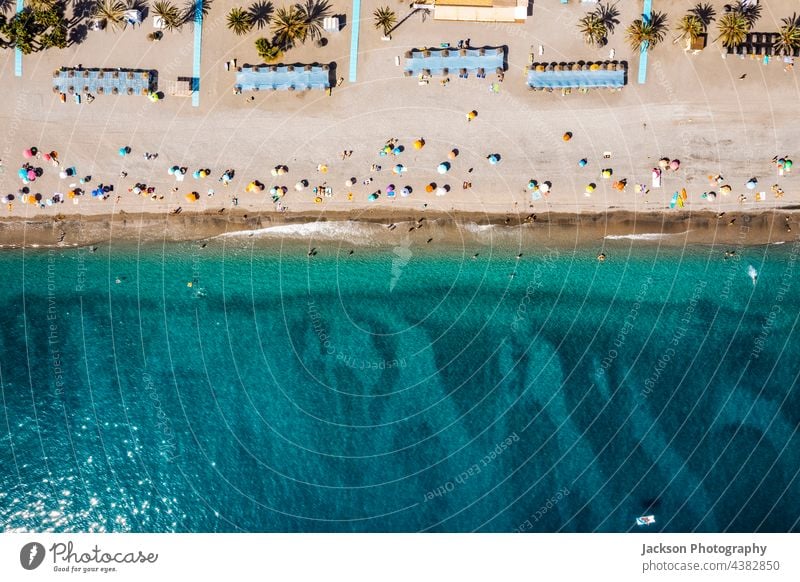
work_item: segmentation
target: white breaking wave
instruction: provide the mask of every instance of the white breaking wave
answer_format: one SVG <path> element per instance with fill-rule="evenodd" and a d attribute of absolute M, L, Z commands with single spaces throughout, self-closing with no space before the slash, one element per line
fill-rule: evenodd
<path fill-rule="evenodd" d="M 624 239 L 649 241 L 662 239 L 675 236 L 680 236 L 688 234 L 691 231 L 687 231 L 677 233 L 644 233 L 638 234 L 616 235 L 608 235 L 603 238 L 606 240 L 622 240 Z"/>
<path fill-rule="evenodd" d="M 386 225 L 372 223 L 349 221 L 322 221 L 318 222 L 285 224 L 257 229 L 236 231 L 220 234 L 218 238 L 271 237 L 301 239 L 309 238 L 316 239 L 342 240 L 355 243 L 370 243 L 378 234 L 386 232 Z"/>
<path fill-rule="evenodd" d="M 497 225 L 487 224 L 489 225 L 483 225 L 472 222 L 461 224 L 462 228 L 468 232 L 477 233 L 483 233 L 490 230 L 494 229 Z"/>

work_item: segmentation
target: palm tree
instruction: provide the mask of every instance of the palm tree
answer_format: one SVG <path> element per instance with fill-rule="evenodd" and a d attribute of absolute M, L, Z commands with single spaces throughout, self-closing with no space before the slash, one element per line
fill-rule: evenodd
<path fill-rule="evenodd" d="M 296 6 L 291 6 L 288 8 L 280 8 L 276 11 L 276 15 L 273 19 L 271 27 L 274 35 L 274 43 L 284 50 L 290 47 L 297 41 L 305 41 L 307 34 L 307 28 L 306 19 L 303 13 L 298 10 Z"/>
<path fill-rule="evenodd" d="M 258 0 L 248 8 L 248 13 L 254 26 L 255 26 L 259 29 L 263 29 L 268 23 L 274 11 L 272 3 L 268 1 Z"/>
<path fill-rule="evenodd" d="M 170 31 L 178 30 L 182 22 L 180 11 L 177 6 L 165 0 L 157 0 L 152 7 L 153 14 L 161 18 L 165 30 Z"/>
<path fill-rule="evenodd" d="M 590 45 L 602 45 L 606 39 L 607 33 L 607 28 L 605 23 L 602 19 L 596 12 L 592 12 L 580 19 L 578 25 L 586 43 Z"/>
<path fill-rule="evenodd" d="M 713 6 L 707 3 L 699 3 L 688 12 L 697 17 L 702 22 L 704 29 L 707 29 L 716 17 L 716 11 Z"/>
<path fill-rule="evenodd" d="M 330 14 L 331 6 L 329 0 L 306 0 L 305 4 L 296 4 L 295 8 L 304 16 L 307 34 L 313 40 L 317 40 L 321 38 L 323 34 L 322 21 Z"/>
<path fill-rule="evenodd" d="M 719 22 L 719 34 L 718 38 L 726 48 L 733 48 L 741 44 L 745 41 L 750 30 L 750 25 L 747 19 L 739 12 L 730 12 L 723 15 Z"/>
<path fill-rule="evenodd" d="M 626 31 L 628 41 L 633 50 L 639 50 L 645 42 L 646 44 L 646 49 L 650 50 L 663 41 L 666 34 L 666 16 L 662 13 L 651 12 L 649 19 L 637 19 L 630 25 Z"/>
<path fill-rule="evenodd" d="M 55 7 L 59 0 L 28 0 L 25 4 L 31 8 L 35 12 L 39 12 L 46 11 L 50 9 Z"/>
<path fill-rule="evenodd" d="M 255 46 L 259 57 L 268 63 L 277 60 L 282 54 L 280 47 L 272 43 L 267 38 L 260 38 L 255 41 Z"/>
<path fill-rule="evenodd" d="M 800 19 L 795 12 L 791 17 L 786 17 L 782 19 L 783 24 L 779 31 L 779 35 L 773 46 L 777 54 L 782 54 L 786 56 L 793 55 L 796 50 L 800 49 Z"/>
<path fill-rule="evenodd" d="M 704 33 L 704 27 L 702 21 L 694 14 L 691 13 L 684 16 L 679 22 L 676 30 L 682 34 L 674 41 L 676 42 L 687 37 L 692 44 Z"/>
<path fill-rule="evenodd" d="M 126 8 L 124 3 L 120 0 L 98 0 L 94 12 L 94 17 L 105 22 L 112 28 L 116 30 L 124 26 L 124 15 Z"/>
<path fill-rule="evenodd" d="M 373 13 L 375 28 L 383 28 L 383 36 L 388 36 L 391 31 L 397 22 L 397 17 L 394 11 L 393 11 L 388 7 L 382 7 L 377 9 Z"/>
<path fill-rule="evenodd" d="M 227 27 L 239 36 L 246 34 L 253 28 L 253 20 L 251 14 L 238 7 L 234 7 L 229 11 L 227 18 Z"/>

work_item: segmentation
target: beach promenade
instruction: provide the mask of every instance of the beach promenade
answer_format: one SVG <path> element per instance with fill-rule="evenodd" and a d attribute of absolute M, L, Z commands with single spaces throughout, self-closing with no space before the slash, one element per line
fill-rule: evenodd
<path fill-rule="evenodd" d="M 637 83 L 639 55 L 625 43 L 624 28 L 642 12 L 640 4 L 620 5 L 620 21 L 605 47 L 587 47 L 578 31 L 577 20 L 595 6 L 537 0 L 525 24 L 451 23 L 411 14 L 384 42 L 371 17 L 380 2 L 362 2 L 358 43 L 352 42 L 352 3 L 336 0 L 332 13 L 345 16 L 343 30 L 326 34 L 326 47 L 309 41 L 285 54 L 278 63 L 334 63 L 332 77 L 341 83 L 330 91 L 280 91 L 234 94 L 235 72 L 224 65 L 235 58 L 238 66 L 260 63 L 252 41 L 269 34 L 266 28 L 238 38 L 224 25 L 228 10 L 239 3 L 216 0 L 203 22 L 199 93 L 190 98 L 167 95 L 157 103 L 128 95 L 100 96 L 90 103 L 61 102 L 52 89 L 53 71 L 61 67 L 116 67 L 157 71 L 159 89 L 165 92 L 170 80 L 193 76 L 199 54 L 191 22 L 154 44 L 145 38 L 153 30 L 151 16 L 140 26 L 119 31 L 92 31 L 80 45 L 25 56 L 21 77 L 14 77 L 15 51 L 0 52 L 4 83 L 0 105 L 0 129 L 4 137 L 0 190 L 17 198 L 2 214 L 12 218 L 135 213 L 208 212 L 225 208 L 265 215 L 280 211 L 318 217 L 332 212 L 371 217 L 420 211 L 522 216 L 532 213 L 664 212 L 668 220 L 673 193 L 687 189 L 686 211 L 757 213 L 775 209 L 791 210 L 800 203 L 800 177 L 778 174 L 772 157 L 795 155 L 800 78 L 781 63 L 724 56 L 712 23 L 708 47 L 699 54 L 684 51 L 672 28 L 693 3 L 654 1 L 653 10 L 666 12 L 671 27 L 664 42 L 650 52 L 646 83 Z M 403 76 L 403 54 L 413 48 L 452 46 L 468 38 L 472 47 L 507 47 L 507 66 L 501 82 L 492 70 L 483 78 L 460 79 L 456 70 L 445 85 L 437 75 L 427 85 Z M 632 63 L 626 86 L 620 90 L 601 89 L 565 95 L 527 89 L 525 69 L 533 52 L 539 61 L 605 61 L 613 48 L 616 60 Z M 89 192 L 100 184 L 115 186 L 106 199 L 84 196 L 45 208 L 22 203 L 17 169 L 25 162 L 41 165 L 45 174 L 27 187 L 45 197 L 79 187 Z M 791 0 L 771 1 L 753 30 L 775 31 L 796 6 Z M 21 155 L 31 145 L 44 152 L 56 150 L 63 167 L 76 167 L 76 177 L 59 180 L 59 169 Z M 662 157 L 681 161 L 679 171 L 664 171 L 661 188 L 651 188 L 651 172 Z M 553 184 L 547 196 L 534 197 L 527 186 L 531 180 Z M 405 149 L 398 155 L 378 156 L 386 141 L 394 138 Z M 410 196 L 386 196 L 388 185 L 411 188 Z M 358 81 L 350 69 L 352 46 L 358 47 Z M 188 170 L 181 183 L 167 171 L 173 164 Z M 154 189 L 152 197 L 128 192 L 138 183 Z M 718 190 L 724 182 L 732 191 L 711 200 L 702 193 Z M 425 191 L 430 183 L 450 187 L 444 196 Z M 236 171 L 227 187 L 217 179 L 228 168 Z M 287 187 L 287 193 L 274 204 L 271 187 Z M 192 179 L 194 170 L 211 169 L 205 180 Z M 265 185 L 263 191 L 245 191 L 253 180 Z M 443 160 L 452 164 L 446 175 L 436 171 Z M 407 5 L 396 5 L 399 21 L 406 16 Z M 289 170 L 275 177 L 270 171 L 281 164 Z M 628 183 L 623 192 L 612 187 L 614 180 Z M 648 193 L 635 193 L 635 184 L 646 184 Z M 185 200 L 190 191 L 200 194 L 196 203 Z M 413 141 L 423 137 L 425 146 L 414 150 Z M 603 179 L 602 169 L 613 169 L 612 179 Z M 132 149 L 124 158 L 117 153 L 125 145 Z M 752 177 L 758 180 L 753 190 L 744 186 Z M 722 182 L 710 184 L 709 176 L 723 176 Z M 494 166 L 486 158 L 493 153 L 500 159 Z M 300 192 L 294 188 L 301 180 L 309 185 Z M 771 186 L 778 185 L 784 194 L 777 198 Z M 466 113 L 475 110 L 478 117 L 468 122 Z M 159 153 L 156 159 L 145 160 L 144 153 Z M 82 176 L 92 176 L 84 186 L 77 181 Z M 714 2 L 719 15 L 725 2 Z"/>

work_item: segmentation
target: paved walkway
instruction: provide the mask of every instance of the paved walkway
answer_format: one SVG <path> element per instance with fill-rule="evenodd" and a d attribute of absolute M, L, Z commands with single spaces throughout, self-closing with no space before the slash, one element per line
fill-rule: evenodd
<path fill-rule="evenodd" d="M 22 53 L 19 48 L 15 48 L 15 77 L 22 77 Z M 16 0 L 16 12 L 19 13 L 23 11 L 24 5 L 24 0 Z"/>
<path fill-rule="evenodd" d="M 192 96 L 192 107 L 198 107 L 200 102 L 200 86 L 201 64 L 202 31 L 203 19 L 203 0 L 196 0 L 194 23 L 194 42 L 193 65 Z"/>
<path fill-rule="evenodd" d="M 640 51 L 640 58 L 638 78 L 638 84 L 646 84 L 648 57 L 649 51 L 648 42 L 643 42 Z M 643 22 L 649 22 L 652 9 L 652 0 L 645 0 L 643 7 Z"/>
<path fill-rule="evenodd" d="M 357 78 L 357 69 L 358 53 L 360 20 L 361 0 L 353 0 L 353 5 L 350 54 L 349 77 L 349 82 L 356 82 Z"/>

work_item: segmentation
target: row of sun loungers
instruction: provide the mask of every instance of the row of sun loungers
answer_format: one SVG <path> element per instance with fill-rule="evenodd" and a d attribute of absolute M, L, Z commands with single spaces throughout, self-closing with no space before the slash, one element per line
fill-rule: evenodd
<path fill-rule="evenodd" d="M 53 93 L 59 93 L 72 94 L 81 92 L 100 95 L 107 94 L 148 95 L 155 90 L 153 71 L 133 69 L 71 68 L 63 67 L 53 73 Z"/>
<path fill-rule="evenodd" d="M 779 33 L 748 33 L 745 42 L 735 47 L 727 47 L 727 53 L 740 56 L 751 55 L 777 57 L 787 56 L 800 57 L 800 48 L 794 50 L 792 54 L 786 55 L 785 53 L 776 51 L 774 47 L 775 43 L 779 37 Z"/>

